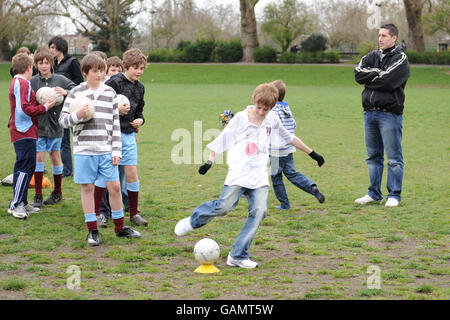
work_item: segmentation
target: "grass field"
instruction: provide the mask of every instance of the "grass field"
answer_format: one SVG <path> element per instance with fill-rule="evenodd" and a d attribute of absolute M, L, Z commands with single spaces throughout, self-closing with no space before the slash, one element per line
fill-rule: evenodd
<path fill-rule="evenodd" d="M 405 162 L 405 172 L 401 206 L 388 210 L 383 205 L 356 206 L 353 200 L 365 194 L 368 185 L 361 102 L 362 87 L 353 82 L 353 68 L 344 66 L 222 65 L 186 65 L 156 64 L 150 66 L 142 79 L 146 87 L 145 124 L 138 135 L 141 214 L 149 221 L 149 227 L 137 227 L 144 237 L 132 240 L 115 238 L 112 223 L 101 232 L 104 244 L 92 249 L 85 245 L 86 229 L 80 201 L 80 187 L 67 178 L 63 180 L 63 202 L 54 207 L 48 207 L 24 221 L 14 219 L 5 211 L 13 192 L 10 187 L 0 187 L 0 250 L 0 299 L 450 299 L 450 293 L 450 191 L 450 116 L 450 68 L 413 67 L 406 91 L 403 146 Z M 215 164 L 204 177 L 197 173 L 198 163 L 175 165 L 171 160 L 172 149 L 180 142 L 170 140 L 175 129 L 187 129 L 194 137 L 194 121 L 201 121 L 202 129 L 221 129 L 219 114 L 226 109 L 239 111 L 249 104 L 252 91 L 257 84 L 282 78 L 287 84 L 286 99 L 292 107 L 298 125 L 296 133 L 305 143 L 324 156 L 326 163 L 321 168 L 303 152 L 295 152 L 296 167 L 316 182 L 327 198 L 324 204 L 290 184 L 286 185 L 292 208 L 282 212 L 274 208 L 278 203 L 271 189 L 269 196 L 269 211 L 250 250 L 251 257 L 261 264 L 255 271 L 226 267 L 226 257 L 247 216 L 247 203 L 244 198 L 233 212 L 179 239 L 172 233 L 176 222 L 185 217 L 201 202 L 218 198 L 227 170 L 226 164 Z M 2 106 L 0 140 L 0 174 L 2 178 L 12 172 L 15 156 L 6 125 L 10 115 L 7 94 L 10 81 L 8 65 L 0 65 L 0 102 Z M 222 272 L 212 275 L 203 275 L 192 272 L 198 265 L 192 255 L 194 244 L 205 236 L 215 239 L 221 247 L 221 259 L 215 264 Z M 81 289 L 67 289 L 68 266 L 77 265 L 81 271 Z M 368 267 L 375 265 L 381 269 L 381 289 L 367 289 Z M 46 166 L 51 176 L 51 167 L 48 159 Z M 34 189 L 29 190 L 29 198 L 34 197 Z M 52 191 L 44 188 L 44 198 Z M 383 192 L 387 194 L 384 175 Z"/>

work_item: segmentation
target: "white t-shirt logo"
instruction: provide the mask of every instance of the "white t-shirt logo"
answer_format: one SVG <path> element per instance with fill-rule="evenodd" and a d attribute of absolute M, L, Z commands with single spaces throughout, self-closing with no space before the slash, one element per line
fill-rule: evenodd
<path fill-rule="evenodd" d="M 245 149 L 246 154 L 249 156 L 255 156 L 258 152 L 258 147 L 256 143 L 251 142 L 249 143 L 248 143 Z"/>

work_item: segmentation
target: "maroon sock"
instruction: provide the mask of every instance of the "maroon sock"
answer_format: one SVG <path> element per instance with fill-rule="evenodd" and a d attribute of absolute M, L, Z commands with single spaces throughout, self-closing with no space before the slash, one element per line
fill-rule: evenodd
<path fill-rule="evenodd" d="M 98 230 L 97 223 L 97 221 L 92 221 L 94 222 L 86 222 L 87 227 L 89 231 Z"/>
<path fill-rule="evenodd" d="M 55 184 L 54 188 L 54 192 L 58 194 L 62 194 L 62 174 L 57 174 L 59 175 L 53 175 L 54 179 L 54 184 Z"/>
<path fill-rule="evenodd" d="M 113 219 L 114 224 L 115 226 L 115 230 L 116 232 L 122 230 L 124 227 L 124 217 L 122 217 L 118 219 Z"/>
<path fill-rule="evenodd" d="M 100 209 L 102 201 L 103 196 L 106 189 L 107 188 L 103 188 L 96 186 L 95 185 L 94 194 L 95 206 L 95 210 L 96 216 L 99 216 L 100 214 Z"/>
<path fill-rule="evenodd" d="M 36 172 L 34 173 L 35 189 L 35 195 L 38 196 L 42 196 L 42 190 L 43 174 L 45 173 L 41 172 Z"/>
<path fill-rule="evenodd" d="M 134 217 L 138 212 L 138 198 L 139 192 L 135 192 L 128 190 L 127 189 L 128 193 L 129 208 L 130 214 L 130 218 Z"/>

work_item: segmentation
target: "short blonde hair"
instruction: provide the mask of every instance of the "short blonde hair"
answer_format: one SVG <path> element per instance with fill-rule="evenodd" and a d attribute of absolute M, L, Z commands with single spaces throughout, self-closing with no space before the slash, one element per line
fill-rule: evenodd
<path fill-rule="evenodd" d="M 105 69 L 105 63 L 103 59 L 98 55 L 93 53 L 89 53 L 82 59 L 81 64 L 81 72 L 87 75 L 90 69 L 106 70 Z"/>
<path fill-rule="evenodd" d="M 145 55 L 137 48 L 133 48 L 128 50 L 123 54 L 123 65 L 126 70 L 130 67 L 137 67 L 144 63 L 144 67 L 148 66 L 147 65 L 147 59 Z"/>
<path fill-rule="evenodd" d="M 15 55 L 12 59 L 12 70 L 14 74 L 22 74 L 26 72 L 28 67 L 32 67 L 33 65 L 33 60 L 28 54 L 24 53 L 20 53 Z"/>
<path fill-rule="evenodd" d="M 255 88 L 255 89 L 252 96 L 252 103 L 255 105 L 261 105 L 268 108 L 272 109 L 275 105 L 278 99 L 278 95 L 279 95 L 277 88 L 271 83 L 264 83 L 259 85 Z"/>
<path fill-rule="evenodd" d="M 281 80 L 276 80 L 271 83 L 278 89 L 279 94 L 278 95 L 278 101 L 282 102 L 285 96 L 286 88 L 286 87 L 285 83 Z"/>

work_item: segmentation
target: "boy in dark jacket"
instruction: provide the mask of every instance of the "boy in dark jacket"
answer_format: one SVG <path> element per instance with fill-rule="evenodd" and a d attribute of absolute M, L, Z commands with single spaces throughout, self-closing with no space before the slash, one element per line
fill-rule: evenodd
<path fill-rule="evenodd" d="M 139 80 L 148 64 L 146 58 L 139 49 L 133 48 L 126 51 L 123 56 L 124 73 L 117 73 L 104 83 L 113 88 L 117 94 L 125 95 L 129 99 L 130 107 L 129 112 L 120 116 L 120 122 L 122 137 L 122 157 L 118 166 L 124 166 L 128 196 L 130 220 L 134 225 L 148 225 L 147 221 L 138 214 L 138 197 L 140 188 L 137 170 L 137 164 L 138 156 L 136 140 L 136 131 L 145 121 L 143 114 L 145 87 Z M 105 189 L 100 187 L 101 183 L 96 182 L 95 201 L 96 199 L 96 215 L 100 216 L 100 205 L 103 195 Z"/>
<path fill-rule="evenodd" d="M 39 117 L 39 137 L 37 143 L 36 169 L 34 174 L 35 180 L 35 188 L 34 207 L 41 208 L 42 204 L 49 205 L 54 205 L 62 200 L 62 179 L 63 167 L 60 153 L 63 131 L 58 121 L 64 100 L 62 99 L 51 111 L 44 114 Z M 75 83 L 66 77 L 60 74 L 55 74 L 52 72 L 53 66 L 53 56 L 49 49 L 45 48 L 39 48 L 34 57 L 35 64 L 39 70 L 39 74 L 32 77 L 31 82 L 32 89 L 36 92 L 43 87 L 50 87 L 55 88 L 55 92 L 59 95 L 63 97 L 67 96 L 71 89 L 75 87 Z M 54 189 L 50 196 L 44 201 L 42 195 L 42 183 L 45 166 L 45 151 L 50 154 L 52 165 L 52 171 L 54 179 Z"/>
<path fill-rule="evenodd" d="M 404 162 L 402 152 L 402 118 L 405 97 L 404 92 L 405 86 L 410 74 L 408 59 L 402 48 L 395 45 L 398 38 L 398 30 L 394 24 L 384 24 L 379 31 L 379 49 L 371 52 L 364 56 L 354 71 L 355 79 L 358 83 L 365 86 L 362 95 L 362 102 L 364 113 L 365 142 L 368 156 L 366 160 L 369 169 L 370 185 L 366 195 L 354 201 L 358 204 L 367 204 L 373 202 L 380 202 L 383 198 L 381 190 L 381 184 L 384 162 L 384 150 L 388 159 L 388 169 L 387 188 L 389 192 L 385 207 L 397 207 L 401 199 Z"/>

